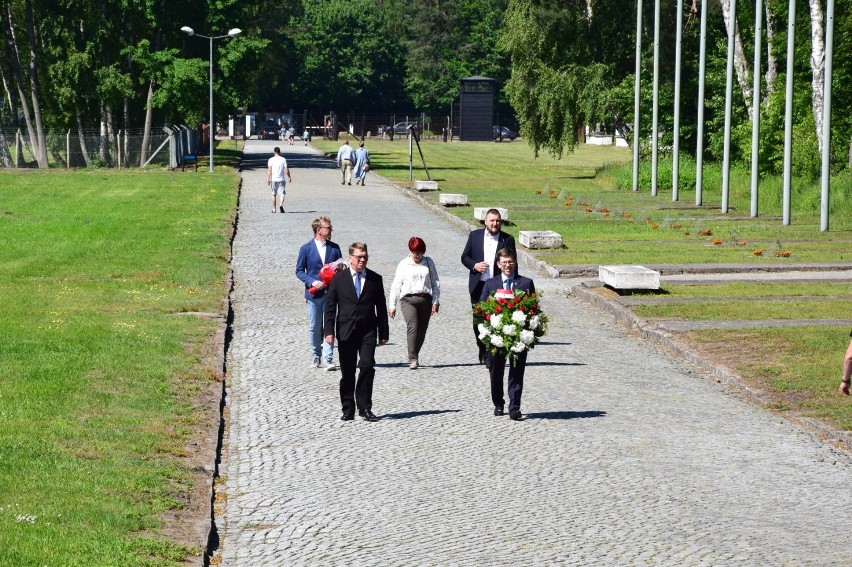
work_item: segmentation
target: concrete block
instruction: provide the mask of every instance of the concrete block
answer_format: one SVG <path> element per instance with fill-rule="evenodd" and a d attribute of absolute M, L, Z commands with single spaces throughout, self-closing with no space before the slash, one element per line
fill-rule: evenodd
<path fill-rule="evenodd" d="M 563 246 L 563 239 L 559 233 L 552 231 L 519 231 L 519 240 L 520 244 L 530 249 L 553 248 L 559 248 Z"/>
<path fill-rule="evenodd" d="M 417 191 L 434 191 L 438 190 L 438 182 L 431 180 L 426 181 L 420 180 L 414 182 L 414 186 Z"/>
<path fill-rule="evenodd" d="M 474 207 L 474 218 L 480 221 L 484 221 L 487 211 L 493 208 L 500 212 L 501 218 L 504 222 L 509 220 L 509 214 L 508 209 L 504 208 L 496 207 Z"/>
<path fill-rule="evenodd" d="M 656 290 L 660 288 L 660 273 L 645 267 L 636 265 L 612 265 L 610 266 L 599 266 L 599 280 L 605 284 L 615 289 L 639 289 Z"/>
<path fill-rule="evenodd" d="M 468 200 L 467 195 L 463 194 L 458 194 L 442 193 L 439 197 L 440 204 L 447 206 L 464 206 L 468 204 Z"/>

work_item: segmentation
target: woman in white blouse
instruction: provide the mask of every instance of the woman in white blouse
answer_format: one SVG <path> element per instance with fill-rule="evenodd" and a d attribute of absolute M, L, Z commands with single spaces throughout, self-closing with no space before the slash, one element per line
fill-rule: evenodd
<path fill-rule="evenodd" d="M 397 301 L 401 304 L 401 310 L 407 326 L 407 340 L 409 368 L 413 370 L 419 367 L 419 353 L 423 344 L 431 316 L 439 312 L 440 283 L 435 265 L 431 258 L 424 256 L 426 249 L 425 241 L 415 236 L 410 239 L 408 244 L 410 252 L 398 265 L 388 299 L 388 316 L 395 318 Z"/>

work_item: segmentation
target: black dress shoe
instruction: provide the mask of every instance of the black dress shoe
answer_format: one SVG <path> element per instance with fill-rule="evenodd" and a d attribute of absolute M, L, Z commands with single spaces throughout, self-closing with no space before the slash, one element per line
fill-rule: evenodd
<path fill-rule="evenodd" d="M 371 410 L 367 409 L 362 409 L 364 410 L 359 410 L 359 415 L 367 421 L 378 421 L 378 417 L 373 414 Z"/>
<path fill-rule="evenodd" d="M 343 411 L 343 412 L 340 418 L 343 422 L 344 421 L 354 420 L 354 411 Z"/>
<path fill-rule="evenodd" d="M 494 416 L 501 416 L 505 415 L 504 408 L 502 407 L 495 407 L 494 410 Z"/>
<path fill-rule="evenodd" d="M 522 413 L 518 410 L 512 410 L 514 411 L 510 411 L 509 416 L 511 420 L 515 420 L 516 421 L 524 419 Z"/>

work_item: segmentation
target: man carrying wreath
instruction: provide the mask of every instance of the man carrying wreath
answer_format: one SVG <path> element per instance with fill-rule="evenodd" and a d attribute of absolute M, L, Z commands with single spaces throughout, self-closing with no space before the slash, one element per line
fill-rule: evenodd
<path fill-rule="evenodd" d="M 505 290 L 512 292 L 520 290 L 530 294 L 535 293 L 535 288 L 533 280 L 516 273 L 517 263 L 517 257 L 515 251 L 509 248 L 502 248 L 497 251 L 497 263 L 501 273 L 485 282 L 480 299 L 484 301 L 495 294 L 500 295 Z M 516 355 L 509 369 L 508 381 L 509 415 L 510 419 L 518 421 L 524 418 L 520 410 L 526 360 L 528 351 L 525 349 Z M 494 416 L 504 416 L 504 398 L 503 381 L 506 358 L 505 354 L 489 352 L 486 356 L 486 365 L 489 370 L 491 395 L 494 406 Z"/>

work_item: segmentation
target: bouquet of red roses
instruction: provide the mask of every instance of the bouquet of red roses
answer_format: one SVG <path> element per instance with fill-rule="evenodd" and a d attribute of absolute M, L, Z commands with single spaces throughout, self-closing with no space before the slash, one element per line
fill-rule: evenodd
<path fill-rule="evenodd" d="M 319 273 L 320 280 L 322 281 L 326 288 L 330 285 L 332 279 L 337 272 L 345 266 L 343 259 L 339 259 L 331 263 L 324 264 Z M 312 286 L 308 290 L 309 293 L 314 294 L 318 292 L 317 288 Z"/>
<path fill-rule="evenodd" d="M 539 293 L 530 293 L 520 290 L 501 290 L 473 307 L 474 320 L 478 327 L 480 339 L 491 353 L 508 358 L 514 363 L 518 355 L 533 348 L 546 333 L 548 318 L 540 309 Z"/>

